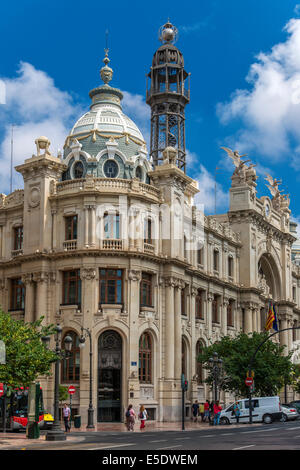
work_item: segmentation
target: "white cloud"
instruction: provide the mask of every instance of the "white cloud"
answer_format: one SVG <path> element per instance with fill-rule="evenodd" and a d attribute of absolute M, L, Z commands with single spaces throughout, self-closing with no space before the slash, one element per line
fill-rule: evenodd
<path fill-rule="evenodd" d="M 237 119 L 242 122 L 242 129 L 234 136 L 235 146 L 241 152 L 248 151 L 257 151 L 262 155 L 278 160 L 288 156 L 293 149 L 292 141 L 300 145 L 300 71 L 300 19 L 291 19 L 284 28 L 288 35 L 286 41 L 275 45 L 269 53 L 260 53 L 257 57 L 257 61 L 251 65 L 250 70 L 246 79 L 249 84 L 249 89 L 237 90 L 233 93 L 228 102 L 217 104 L 217 113 L 222 123 L 226 124 Z"/>
<path fill-rule="evenodd" d="M 221 185 L 217 183 L 215 188 L 215 179 L 213 175 L 200 163 L 200 172 L 192 177 L 198 182 L 198 186 L 200 191 L 195 197 L 195 203 L 201 210 L 201 204 L 205 205 L 204 206 L 204 212 L 207 214 L 213 214 L 215 210 L 215 200 L 217 212 L 224 211 L 224 212 L 228 210 L 229 200 L 229 193 L 224 191 Z"/>
<path fill-rule="evenodd" d="M 145 99 L 142 95 L 137 94 L 133 94 L 126 91 L 122 91 L 124 97 L 122 103 L 122 108 L 125 114 L 127 114 L 135 123 L 139 128 L 147 144 L 148 151 L 149 151 L 150 139 L 150 118 L 151 112 L 150 107 L 146 104 Z"/>
<path fill-rule="evenodd" d="M 14 124 L 14 157 L 13 162 L 14 166 L 24 162 L 25 158 L 30 158 L 35 151 L 35 139 L 41 135 L 45 135 L 50 139 L 52 152 L 56 155 L 58 148 L 62 149 L 65 139 L 74 120 L 81 111 L 79 107 L 75 106 L 69 93 L 61 91 L 56 87 L 52 78 L 44 72 L 37 69 L 29 63 L 21 62 L 15 78 L 2 78 L 6 88 L 6 104 L 0 107 L 0 129 L 2 136 L 0 148 L 0 162 L 1 166 L 0 183 L 0 192 L 8 192 L 10 179 L 11 125 Z M 14 188 L 22 186 L 22 178 L 14 171 Z"/>

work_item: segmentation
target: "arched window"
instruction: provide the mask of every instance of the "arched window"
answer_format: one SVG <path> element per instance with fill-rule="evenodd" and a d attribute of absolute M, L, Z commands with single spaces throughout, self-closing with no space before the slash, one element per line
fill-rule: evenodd
<path fill-rule="evenodd" d="M 69 357 L 61 361 L 61 383 L 71 383 L 80 381 L 80 354 L 79 341 L 79 337 L 76 333 L 72 331 L 65 332 L 62 342 L 62 348 L 63 346 L 65 337 L 69 335 L 72 339 L 72 348 Z"/>
<path fill-rule="evenodd" d="M 142 383 L 152 383 L 152 343 L 150 333 L 146 332 L 141 335 L 139 343 L 139 381 Z"/>
<path fill-rule="evenodd" d="M 198 385 L 203 384 L 203 365 L 202 363 L 198 361 L 199 356 L 203 351 L 203 345 L 200 339 L 197 343 L 196 346 L 196 367 L 197 383 Z"/>
<path fill-rule="evenodd" d="M 137 166 L 135 173 L 136 178 L 138 178 L 141 182 L 143 179 L 143 171 L 141 167 L 142 166 Z"/>
<path fill-rule="evenodd" d="M 80 161 L 76 161 L 78 162 L 75 162 L 73 169 L 74 178 L 77 179 L 83 178 L 84 171 L 84 167 L 82 162 Z"/>

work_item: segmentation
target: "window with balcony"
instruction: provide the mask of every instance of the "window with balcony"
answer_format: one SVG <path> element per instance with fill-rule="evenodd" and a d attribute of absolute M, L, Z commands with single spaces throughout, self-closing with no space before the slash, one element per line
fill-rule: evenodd
<path fill-rule="evenodd" d="M 72 215 L 74 216 L 69 216 L 65 217 L 65 240 L 67 241 L 72 240 L 76 240 L 77 238 L 77 234 L 78 216 L 76 215 Z"/>
<path fill-rule="evenodd" d="M 81 288 L 80 269 L 77 270 L 63 271 L 63 298 L 62 305 L 74 305 L 81 306 Z"/>
<path fill-rule="evenodd" d="M 104 215 L 104 238 L 107 239 L 120 239 L 120 215 L 117 213 L 110 213 L 106 212 Z"/>
<path fill-rule="evenodd" d="M 21 278 L 14 278 L 16 279 L 11 279 L 11 289 L 10 306 L 10 310 L 24 310 L 25 308 L 25 287 L 23 283 L 22 282 Z"/>
<path fill-rule="evenodd" d="M 119 269 L 100 269 L 99 277 L 100 283 L 100 304 L 122 304 L 123 300 L 123 271 Z"/>
<path fill-rule="evenodd" d="M 140 285 L 140 304 L 143 308 L 143 306 L 151 307 L 153 306 L 153 302 L 152 285 L 153 285 L 152 280 L 152 275 L 147 273 L 142 273 L 142 277 Z"/>

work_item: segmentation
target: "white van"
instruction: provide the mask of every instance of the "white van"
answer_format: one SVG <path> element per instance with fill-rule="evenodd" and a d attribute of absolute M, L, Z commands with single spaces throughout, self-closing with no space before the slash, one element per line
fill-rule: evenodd
<path fill-rule="evenodd" d="M 252 409 L 252 422 L 263 422 L 267 424 L 271 423 L 276 420 L 281 420 L 283 414 L 281 408 L 280 401 L 280 397 L 274 396 L 276 397 L 255 397 L 251 399 Z M 233 412 L 233 404 L 231 404 L 221 411 L 220 420 L 220 424 L 235 424 L 237 420 Z M 249 423 L 249 399 L 243 399 L 238 401 L 240 409 L 240 416 L 239 423 Z"/>

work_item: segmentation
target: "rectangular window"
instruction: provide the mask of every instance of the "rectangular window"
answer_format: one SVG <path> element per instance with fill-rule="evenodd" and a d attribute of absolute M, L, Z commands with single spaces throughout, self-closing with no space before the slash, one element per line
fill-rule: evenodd
<path fill-rule="evenodd" d="M 181 289 L 181 315 L 185 316 L 187 315 L 186 308 L 186 289 L 184 288 L 185 289 Z"/>
<path fill-rule="evenodd" d="M 203 248 L 198 248 L 197 253 L 197 262 L 198 264 L 203 265 Z"/>
<path fill-rule="evenodd" d="M 123 300 L 123 271 L 119 269 L 100 269 L 100 274 L 99 278 L 100 282 L 100 304 L 122 304 Z"/>
<path fill-rule="evenodd" d="M 152 298 L 152 275 L 147 273 L 142 273 L 142 279 L 140 285 L 140 305 L 143 306 L 153 307 Z"/>
<path fill-rule="evenodd" d="M 25 308 L 25 287 L 23 283 L 22 282 L 21 278 L 11 279 L 11 295 L 10 310 L 24 310 Z"/>
<path fill-rule="evenodd" d="M 104 238 L 107 239 L 120 239 L 120 215 L 115 213 L 116 214 L 105 213 L 104 216 Z"/>
<path fill-rule="evenodd" d="M 152 222 L 150 218 L 146 218 L 144 221 L 144 243 L 152 244 Z"/>
<path fill-rule="evenodd" d="M 23 226 L 19 226 L 14 228 L 14 236 L 13 249 L 16 250 L 21 250 L 23 247 Z"/>
<path fill-rule="evenodd" d="M 230 255 L 230 257 L 228 257 L 228 275 L 229 277 L 233 277 L 233 259 Z"/>
<path fill-rule="evenodd" d="M 213 267 L 214 271 L 219 271 L 219 254 L 218 250 L 214 250 L 213 253 Z"/>
<path fill-rule="evenodd" d="M 72 216 L 65 217 L 65 239 L 66 241 L 71 240 L 77 240 L 77 232 L 78 216 L 76 215 Z"/>
<path fill-rule="evenodd" d="M 81 305 L 81 287 L 80 270 L 64 271 L 63 274 L 63 305 Z"/>

